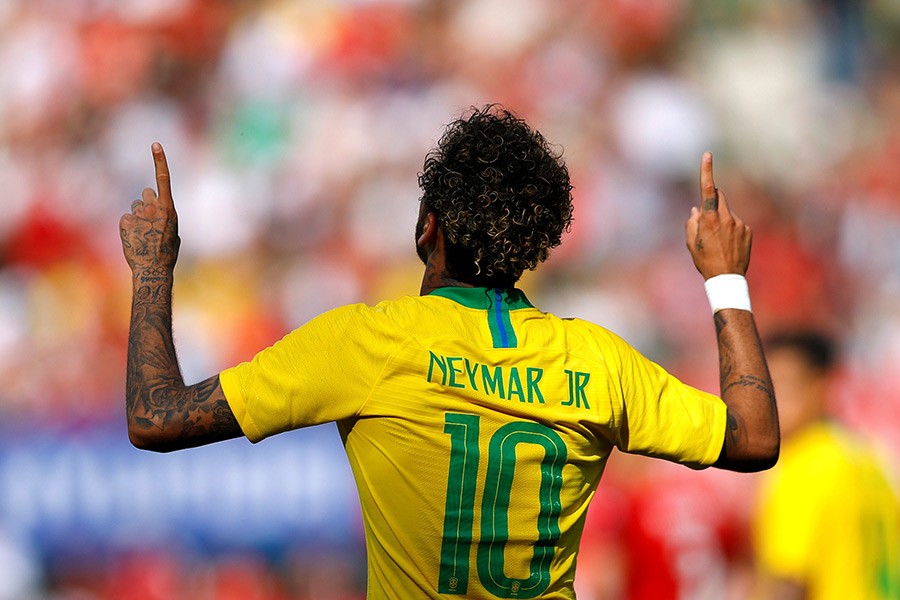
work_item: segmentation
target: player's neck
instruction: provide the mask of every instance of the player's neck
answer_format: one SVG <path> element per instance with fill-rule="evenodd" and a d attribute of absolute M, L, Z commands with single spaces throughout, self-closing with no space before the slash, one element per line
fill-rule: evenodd
<path fill-rule="evenodd" d="M 420 291 L 420 295 L 427 295 L 437 289 L 445 287 L 475 287 L 474 285 L 454 278 L 447 273 L 443 253 L 432 253 L 426 262 L 425 270 Z"/>
<path fill-rule="evenodd" d="M 425 263 L 425 269 L 419 295 L 427 295 L 437 289 L 445 287 L 475 287 L 474 285 L 454 278 L 447 270 L 443 231 L 439 227 L 433 214 L 428 214 L 422 224 L 421 233 L 417 239 L 419 255 Z"/>

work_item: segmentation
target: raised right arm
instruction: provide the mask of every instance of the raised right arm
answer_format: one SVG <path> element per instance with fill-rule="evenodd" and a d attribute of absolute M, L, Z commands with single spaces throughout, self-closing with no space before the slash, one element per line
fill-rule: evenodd
<path fill-rule="evenodd" d="M 178 363 L 172 333 L 172 285 L 180 241 L 177 232 L 177 217 L 171 193 L 169 171 L 162 147 L 155 143 L 152 149 L 159 195 L 148 187 L 120 221 L 120 231 L 125 257 L 132 271 L 133 297 L 128 343 L 126 383 L 126 414 L 129 439 L 138 448 L 157 451 L 167 451 L 196 446 L 240 436 L 242 432 L 222 391 L 218 374 L 194 385 L 185 385 Z"/>
<path fill-rule="evenodd" d="M 777 462 L 780 445 L 780 435 L 774 390 L 752 312 L 736 308 L 723 308 L 713 313 L 719 350 L 720 396 L 727 406 L 727 427 L 720 458 L 714 465 L 725 469 L 747 472 L 769 469 Z M 724 274 L 744 275 L 749 264 L 752 235 L 749 227 L 731 212 L 724 194 L 716 188 L 713 178 L 711 153 L 705 153 L 701 163 L 701 208 L 693 207 L 686 225 L 687 245 L 695 265 L 705 280 Z"/>

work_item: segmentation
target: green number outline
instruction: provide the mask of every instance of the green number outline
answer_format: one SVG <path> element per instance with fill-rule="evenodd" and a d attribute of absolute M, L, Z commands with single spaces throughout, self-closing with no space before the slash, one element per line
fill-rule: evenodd
<path fill-rule="evenodd" d="M 561 504 L 562 471 L 567 458 L 567 448 L 558 433 L 543 425 L 531 422 L 513 422 L 502 426 L 489 440 L 487 471 L 482 501 L 481 536 L 477 551 L 478 576 L 481 583 L 491 594 L 503 598 L 534 598 L 545 592 L 550 583 L 550 566 L 560 534 L 559 523 Z M 480 418 L 474 415 L 446 413 L 444 432 L 451 434 L 451 455 L 439 578 L 439 593 L 463 594 L 467 592 L 469 561 L 479 456 L 478 437 Z M 523 443 L 539 445 L 545 450 L 541 463 L 540 508 L 537 525 L 538 533 L 527 579 L 508 578 L 504 572 L 504 549 L 509 537 L 508 524 L 508 510 L 516 463 L 516 447 Z"/>
<path fill-rule="evenodd" d="M 451 450 L 438 585 L 438 592 L 444 594 L 466 594 L 468 586 L 469 562 L 474 516 L 474 499 L 480 453 L 478 443 L 480 418 L 474 415 L 446 413 L 444 432 L 451 435 Z"/>
<path fill-rule="evenodd" d="M 550 584 L 550 565 L 560 533 L 558 520 L 561 512 L 560 492 L 562 485 L 562 472 L 567 456 L 567 448 L 558 434 L 547 426 L 531 422 L 515 422 L 504 425 L 491 437 L 488 455 L 488 468 L 482 505 L 481 539 L 477 555 L 479 579 L 489 592 L 501 598 L 534 598 L 544 592 Z M 508 578 L 504 573 L 504 548 L 509 536 L 508 525 L 508 510 L 516 461 L 516 446 L 522 443 L 537 444 L 546 450 L 541 463 L 540 508 L 537 525 L 538 533 L 530 566 L 530 577 L 524 580 Z"/>

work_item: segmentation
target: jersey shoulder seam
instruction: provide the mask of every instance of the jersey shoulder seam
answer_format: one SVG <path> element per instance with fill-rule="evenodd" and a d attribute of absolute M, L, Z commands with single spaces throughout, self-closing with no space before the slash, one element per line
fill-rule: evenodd
<path fill-rule="evenodd" d="M 373 380 L 370 389 L 365 398 L 360 404 L 354 414 L 354 418 L 359 418 L 363 416 L 363 413 L 383 377 L 385 372 L 397 354 L 408 345 L 416 339 L 411 335 L 405 332 L 404 340 L 397 344 L 392 352 L 385 359 L 380 370 Z M 393 317 L 386 317 L 392 326 L 400 330 L 402 330 Z M 372 307 L 367 308 L 372 309 Z"/>

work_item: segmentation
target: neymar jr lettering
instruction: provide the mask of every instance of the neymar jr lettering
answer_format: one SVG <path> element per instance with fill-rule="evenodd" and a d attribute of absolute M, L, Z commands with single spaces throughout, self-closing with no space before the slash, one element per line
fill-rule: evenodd
<path fill-rule="evenodd" d="M 491 366 L 460 356 L 445 356 L 429 351 L 429 365 L 426 379 L 430 382 L 439 382 L 442 386 L 461 389 L 469 389 L 493 397 L 509 401 L 516 400 L 520 402 L 545 404 L 545 397 L 539 385 L 545 373 L 542 368 L 529 366 Z M 564 369 L 568 384 L 568 396 L 560 405 L 590 410 L 590 406 L 586 389 L 590 380 L 590 373 Z"/>

